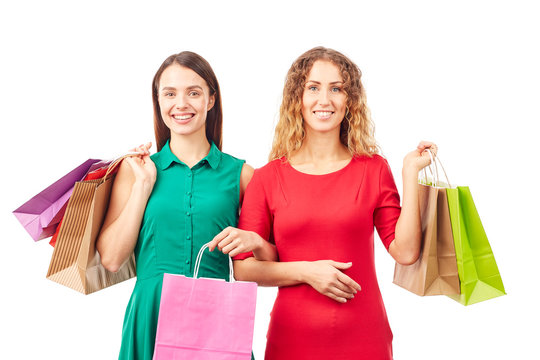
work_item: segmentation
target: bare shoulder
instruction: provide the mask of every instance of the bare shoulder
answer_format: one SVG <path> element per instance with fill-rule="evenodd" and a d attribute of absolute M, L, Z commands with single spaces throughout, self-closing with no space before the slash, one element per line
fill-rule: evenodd
<path fill-rule="evenodd" d="M 242 192 L 245 191 L 246 188 L 254 174 L 254 168 L 248 164 L 244 162 L 241 172 L 240 181 L 240 185 Z"/>

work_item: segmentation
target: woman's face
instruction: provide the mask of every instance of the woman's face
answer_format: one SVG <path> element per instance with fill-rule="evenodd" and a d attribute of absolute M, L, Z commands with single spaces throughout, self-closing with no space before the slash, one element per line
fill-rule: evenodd
<path fill-rule="evenodd" d="M 305 127 L 307 132 L 311 131 L 322 132 L 337 131 L 338 137 L 341 122 L 345 116 L 347 101 L 347 97 L 343 90 L 343 80 L 338 67 L 329 61 L 317 60 L 313 65 L 308 75 L 302 98 L 302 113 Z"/>
<path fill-rule="evenodd" d="M 214 106 L 215 96 L 210 94 L 209 88 L 205 80 L 192 70 L 177 64 L 172 64 L 163 71 L 160 79 L 158 91 L 158 100 L 162 117 L 166 125 L 171 131 L 171 135 L 175 134 L 182 135 L 189 135 L 201 132 L 205 133 L 205 125 L 207 112 Z"/>

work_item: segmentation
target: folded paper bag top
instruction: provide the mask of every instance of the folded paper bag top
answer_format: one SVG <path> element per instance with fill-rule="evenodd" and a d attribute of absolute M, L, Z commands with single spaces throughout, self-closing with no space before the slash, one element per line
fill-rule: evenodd
<path fill-rule="evenodd" d="M 68 201 L 76 182 L 82 180 L 86 174 L 96 168 L 107 164 L 109 162 L 96 159 L 89 159 L 84 162 L 23 204 L 12 212 L 15 216 L 30 235 L 34 241 L 44 239 L 52 235 L 56 230 L 58 224 L 63 216 Z"/>

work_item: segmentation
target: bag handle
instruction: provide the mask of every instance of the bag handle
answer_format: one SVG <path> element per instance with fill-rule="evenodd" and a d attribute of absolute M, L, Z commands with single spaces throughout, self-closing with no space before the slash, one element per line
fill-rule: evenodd
<path fill-rule="evenodd" d="M 102 182 L 106 182 L 105 181 L 112 172 L 121 162 L 123 160 L 127 157 L 136 156 L 140 155 L 139 154 L 135 152 L 130 152 L 114 160 L 109 164 L 106 172 L 104 176 L 101 178 Z"/>
<path fill-rule="evenodd" d="M 439 179 L 439 175 L 437 163 L 439 164 L 443 172 L 446 179 L 447 183 L 450 188 L 452 187 L 446 172 L 439 158 L 435 155 L 434 155 L 430 149 L 426 149 L 431 159 L 431 163 L 427 166 L 425 166 L 429 168 L 430 172 L 434 178 L 434 183 L 431 185 L 435 187 L 439 186 L 440 181 Z M 427 185 L 427 174 L 425 168 L 423 170 L 425 181 Z M 432 166 L 434 168 L 434 172 L 432 168 Z"/>
<path fill-rule="evenodd" d="M 194 273 L 194 278 L 197 278 L 199 270 L 200 264 L 204 250 L 208 248 L 208 244 L 204 244 L 201 248 L 198 253 L 195 264 Z M 227 255 L 229 264 L 229 281 L 231 282 L 235 282 L 234 275 L 233 265 L 231 257 Z"/>

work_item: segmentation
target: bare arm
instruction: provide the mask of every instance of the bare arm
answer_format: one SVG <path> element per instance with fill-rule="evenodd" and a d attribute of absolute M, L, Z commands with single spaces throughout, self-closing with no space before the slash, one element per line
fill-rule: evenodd
<path fill-rule="evenodd" d="M 261 286 L 292 286 L 305 283 L 311 286 L 320 293 L 336 301 L 343 303 L 350 299 L 354 298 L 354 294 L 361 290 L 360 285 L 341 271 L 351 268 L 352 263 L 343 263 L 330 260 L 286 262 L 260 261 L 253 258 L 248 258 L 244 260 L 234 260 L 235 279 L 245 281 L 255 281 Z"/>
<path fill-rule="evenodd" d="M 213 238 L 213 240 L 208 243 L 210 251 L 213 251 L 217 246 L 220 251 L 233 257 L 239 254 L 252 251 L 256 259 L 261 260 L 275 261 L 278 259 L 275 245 L 265 240 L 255 232 L 242 230 L 234 227 L 227 227 Z M 251 166 L 244 164 L 241 174 L 240 181 L 240 202 L 242 203 L 244 193 L 253 175 L 254 170 Z"/>
<path fill-rule="evenodd" d="M 397 222 L 394 241 L 390 245 L 389 252 L 394 259 L 399 263 L 405 265 L 413 264 L 418 258 L 420 252 L 421 232 L 421 224 L 418 200 L 418 172 L 430 163 L 430 157 L 425 150 L 430 149 L 436 155 L 436 144 L 429 142 L 421 142 L 415 150 L 408 154 L 405 158 L 402 172 L 403 180 L 403 200 L 401 213 Z"/>
<path fill-rule="evenodd" d="M 100 254 L 103 265 L 108 271 L 117 272 L 132 253 L 137 241 L 140 227 L 145 208 L 155 182 L 156 171 L 147 151 L 150 145 L 140 151 L 144 154 L 137 158 L 128 157 L 121 164 L 114 183 L 108 210 L 96 244 L 97 249 Z"/>

